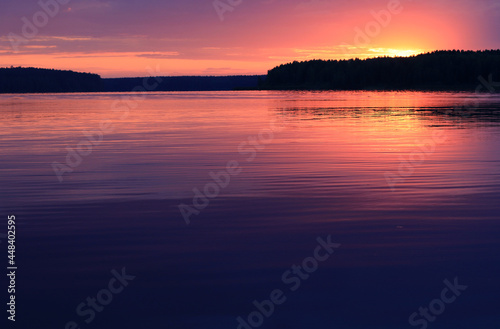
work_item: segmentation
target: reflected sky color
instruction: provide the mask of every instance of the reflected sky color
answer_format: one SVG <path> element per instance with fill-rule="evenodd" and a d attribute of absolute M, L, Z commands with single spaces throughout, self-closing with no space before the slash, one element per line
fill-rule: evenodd
<path fill-rule="evenodd" d="M 4 96 L 1 101 L 1 130 L 3 183 L 14 187 L 1 199 L 13 204 L 22 204 L 27 192 L 33 197 L 32 202 L 48 203 L 116 199 L 176 199 L 188 197 L 194 188 L 210 181 L 209 171 L 223 170 L 228 161 L 238 161 L 244 170 L 223 192 L 223 196 L 261 196 L 284 195 L 328 197 L 341 192 L 362 193 L 392 199 L 405 194 L 426 199 L 491 191 L 498 187 L 493 178 L 499 173 L 498 162 L 498 96 L 462 93 L 372 92 L 212 92 L 208 93 L 149 93 L 130 103 L 133 94 L 109 94 L 29 95 Z M 100 123 L 107 120 L 112 124 L 113 132 L 103 133 L 103 138 L 71 173 L 64 174 L 64 182 L 60 184 L 51 167 L 54 162 L 65 164 L 68 152 L 87 140 L 86 134 L 100 135 Z M 387 185 L 387 172 L 400 176 L 393 193 Z M 464 107 L 475 111 L 473 116 L 467 110 L 458 115 L 449 109 Z M 128 115 L 123 117 L 128 105 L 134 104 Z"/>
<path fill-rule="evenodd" d="M 105 287 L 110 278 L 110 270 L 124 268 L 137 278 L 91 323 L 92 328 L 140 328 L 235 329 L 237 316 L 245 316 L 255 309 L 251 301 L 267 299 L 272 289 L 283 289 L 289 298 L 261 328 L 285 328 L 396 329 L 409 328 L 408 315 L 439 296 L 445 278 L 470 286 L 433 324 L 435 329 L 468 328 L 494 329 L 498 325 L 499 253 L 500 99 L 498 95 L 459 93 L 381 92 L 249 92 L 182 92 L 142 94 L 125 118 L 122 106 L 135 94 L 3 95 L 0 99 L 0 205 L 6 214 L 15 213 L 19 232 L 17 249 L 24 267 L 19 273 L 18 307 L 30 311 L 17 322 L 24 328 L 63 328 L 69 320 L 84 321 L 75 311 L 76 306 Z M 179 202 L 192 203 L 193 191 L 212 181 L 208 172 L 223 170 L 228 161 L 237 160 L 242 170 L 200 214 L 192 217 L 187 227 L 178 209 Z M 293 294 L 281 279 L 283 272 L 312 254 L 318 237 L 330 236 L 342 246 Z M 53 161 L 65 163 L 68 150 L 86 139 L 84 132 L 93 133 L 107 119 L 114 127 L 60 184 L 51 167 Z M 384 174 L 397 173 L 401 164 L 430 142 L 437 131 L 442 137 L 404 179 L 391 189 Z M 274 134 L 263 143 L 249 162 L 249 141 L 271 128 Z M 473 105 L 473 113 L 453 110 Z"/>
<path fill-rule="evenodd" d="M 109 1 L 91 0 L 74 0 L 60 7 L 58 13 L 39 29 L 34 37 L 29 36 L 29 42 L 21 44 L 17 53 L 12 51 L 11 32 L 23 38 L 23 16 L 30 22 L 34 14 L 41 10 L 37 0 L 19 2 L 8 0 L 3 2 L 0 17 L 0 66 L 20 65 L 94 72 L 106 77 L 141 76 L 147 75 L 146 67 L 161 67 L 162 75 L 194 75 L 263 74 L 273 67 L 292 60 L 362 58 L 380 56 L 410 55 L 440 49 L 468 49 L 473 50 L 498 48 L 499 36 L 500 6 L 496 0 L 463 1 L 441 0 L 401 1 L 396 13 L 386 16 L 380 12 L 388 10 L 390 0 L 354 1 L 332 0 L 297 0 L 245 1 L 224 13 L 222 22 L 211 1 L 192 0 L 186 1 L 151 1 L 143 2 L 132 0 Z M 359 37 L 359 30 L 366 32 L 368 37 Z"/>

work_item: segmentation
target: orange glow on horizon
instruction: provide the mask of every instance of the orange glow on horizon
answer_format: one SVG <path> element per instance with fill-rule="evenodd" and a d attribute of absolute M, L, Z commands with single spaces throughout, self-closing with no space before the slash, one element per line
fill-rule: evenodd
<path fill-rule="evenodd" d="M 478 50 L 474 45 L 482 30 L 479 19 L 470 13 L 474 8 L 469 4 L 400 1 L 400 12 L 383 17 L 388 11 L 388 2 L 382 1 L 365 6 L 345 4 L 338 8 L 319 1 L 304 2 L 298 7 L 283 8 L 276 12 L 254 12 L 241 6 L 229 14 L 224 22 L 217 21 L 217 15 L 192 23 L 192 32 L 171 25 L 173 31 L 157 32 L 163 31 L 165 22 L 151 21 L 148 25 L 151 35 L 136 33 L 112 34 L 93 37 L 81 33 L 64 35 L 40 34 L 21 47 L 18 53 L 12 52 L 8 38 L 0 36 L 0 67 L 17 66 L 51 68 L 96 73 L 104 77 L 142 76 L 147 74 L 147 67 L 160 67 L 163 75 L 226 75 L 265 74 L 275 66 L 296 60 L 301 61 L 313 59 L 338 59 L 410 56 L 437 50 L 455 49 Z M 83 9 L 66 8 L 62 16 L 77 15 Z M 116 4 L 96 7 L 92 10 L 112 10 Z M 276 21 L 269 22 L 271 15 Z M 249 27 L 248 22 L 255 23 Z"/>

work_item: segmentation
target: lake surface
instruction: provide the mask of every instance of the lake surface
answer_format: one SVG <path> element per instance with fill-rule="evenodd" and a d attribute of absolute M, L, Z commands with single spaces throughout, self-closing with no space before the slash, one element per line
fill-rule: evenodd
<path fill-rule="evenodd" d="M 71 320 L 81 328 L 327 328 L 493 328 L 500 326 L 500 200 L 500 95 L 464 93 L 401 92 L 240 92 L 205 92 L 8 95 L 0 96 L 0 204 L 4 220 L 0 233 L 7 232 L 7 215 L 16 215 L 18 272 L 17 321 L 21 327 L 72 328 Z M 135 278 L 100 311 L 78 313 L 77 306 L 96 296 L 123 267 Z M 442 291 L 455 281 L 465 288 L 453 297 L 452 288 L 442 296 Z M 280 303 L 266 304 L 273 292 L 281 292 Z M 324 245 L 327 240 L 337 243 L 334 252 Z M 428 315 L 417 314 L 420 307 L 431 308 Z M 0 236 L 2 250 L 7 250 L 6 239 Z"/>

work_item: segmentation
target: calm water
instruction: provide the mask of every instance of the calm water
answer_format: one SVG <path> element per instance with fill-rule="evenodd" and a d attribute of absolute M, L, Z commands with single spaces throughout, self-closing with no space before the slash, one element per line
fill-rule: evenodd
<path fill-rule="evenodd" d="M 21 327 L 64 328 L 69 320 L 85 328 L 247 328 L 237 322 L 258 309 L 251 302 L 269 299 L 271 290 L 280 289 L 287 299 L 259 324 L 257 315 L 253 320 L 264 328 L 420 328 L 426 322 L 430 328 L 498 328 L 500 324 L 499 278 L 500 270 L 500 95 L 459 93 L 331 92 L 187 92 L 179 93 L 119 94 L 10 95 L 0 96 L 0 204 L 4 216 L 15 213 L 17 221 L 18 285 L 18 323 Z M 75 311 L 78 305 L 108 286 L 112 270 L 124 268 L 136 278 L 88 323 Z M 329 236 L 342 246 L 302 279 L 298 288 L 282 279 L 283 273 L 313 255 L 319 239 Z M 419 315 L 413 325 L 408 322 L 411 314 L 439 298 L 447 280 L 456 279 L 468 288 L 431 321 Z"/>

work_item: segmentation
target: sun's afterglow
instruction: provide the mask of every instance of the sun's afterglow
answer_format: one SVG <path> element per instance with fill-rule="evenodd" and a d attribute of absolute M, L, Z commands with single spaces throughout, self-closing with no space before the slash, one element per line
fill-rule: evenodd
<path fill-rule="evenodd" d="M 376 53 L 391 57 L 408 57 L 420 54 L 425 53 L 425 50 L 419 49 L 409 49 L 405 50 L 399 49 L 370 49 L 370 51 L 372 51 Z"/>

